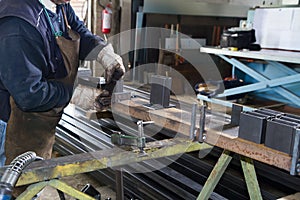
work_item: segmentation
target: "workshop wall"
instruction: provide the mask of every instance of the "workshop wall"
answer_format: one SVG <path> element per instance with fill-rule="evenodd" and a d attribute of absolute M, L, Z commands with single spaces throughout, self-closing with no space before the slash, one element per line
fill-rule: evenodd
<path fill-rule="evenodd" d="M 86 15 L 87 7 L 86 2 L 88 1 L 84 0 L 71 0 L 71 3 L 70 3 L 72 6 L 75 12 L 80 19 L 80 20 L 84 20 Z"/>

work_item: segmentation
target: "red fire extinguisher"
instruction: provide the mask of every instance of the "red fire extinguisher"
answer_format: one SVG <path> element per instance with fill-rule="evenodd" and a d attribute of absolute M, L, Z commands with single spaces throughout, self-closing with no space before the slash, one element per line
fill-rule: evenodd
<path fill-rule="evenodd" d="M 111 30 L 112 13 L 112 2 L 109 2 L 102 11 L 102 17 L 101 30 L 103 34 L 109 34 Z"/>

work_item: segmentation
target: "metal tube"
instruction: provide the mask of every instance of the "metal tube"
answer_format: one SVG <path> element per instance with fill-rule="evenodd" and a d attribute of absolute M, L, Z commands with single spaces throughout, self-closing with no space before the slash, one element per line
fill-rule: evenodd
<path fill-rule="evenodd" d="M 196 123 L 197 104 L 198 103 L 193 103 L 192 108 L 191 117 L 191 121 L 190 134 L 190 138 L 192 141 L 195 137 Z"/>
<path fill-rule="evenodd" d="M 138 137 L 144 137 L 143 122 L 144 121 L 140 120 L 137 122 L 138 128 Z"/>
<path fill-rule="evenodd" d="M 200 107 L 200 113 L 199 128 L 199 136 L 198 140 L 199 142 L 203 142 L 204 140 L 203 136 L 204 138 L 205 126 L 206 110 L 206 106 L 204 105 Z"/>

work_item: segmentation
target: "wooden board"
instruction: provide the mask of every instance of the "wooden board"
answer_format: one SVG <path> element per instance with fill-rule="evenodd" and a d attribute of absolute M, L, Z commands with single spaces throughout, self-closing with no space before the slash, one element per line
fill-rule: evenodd
<path fill-rule="evenodd" d="M 226 149 L 239 154 L 253 159 L 285 170 L 290 172 L 291 160 L 291 156 L 273 149 L 266 147 L 262 144 L 258 144 L 232 136 L 237 134 L 238 128 L 231 128 L 226 130 L 220 131 L 210 130 L 212 129 L 206 129 L 207 135 L 205 142 L 212 145 L 217 146 L 221 148 Z M 140 119 L 147 121 L 151 120 L 155 122 L 155 124 L 176 132 L 179 132 L 184 135 L 188 136 L 190 129 L 190 122 L 186 119 L 190 119 L 190 114 L 186 111 L 181 110 L 174 108 L 168 108 L 160 110 L 151 110 L 142 105 L 147 103 L 144 99 L 134 98 L 132 100 L 124 101 L 117 104 L 112 104 L 113 113 L 116 112 L 125 116 Z M 230 135 L 227 133 L 231 133 Z"/>

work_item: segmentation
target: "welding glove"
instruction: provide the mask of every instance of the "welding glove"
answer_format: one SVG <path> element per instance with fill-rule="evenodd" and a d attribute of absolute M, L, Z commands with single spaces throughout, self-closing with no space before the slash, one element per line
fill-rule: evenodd
<path fill-rule="evenodd" d="M 114 50 L 111 44 L 109 44 L 103 48 L 99 53 L 97 57 L 97 61 L 100 62 L 105 69 L 105 76 L 106 84 L 108 84 L 112 81 L 117 81 L 124 75 L 125 71 L 125 67 L 124 67 L 122 59 L 118 54 L 114 53 Z"/>

